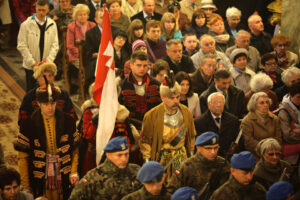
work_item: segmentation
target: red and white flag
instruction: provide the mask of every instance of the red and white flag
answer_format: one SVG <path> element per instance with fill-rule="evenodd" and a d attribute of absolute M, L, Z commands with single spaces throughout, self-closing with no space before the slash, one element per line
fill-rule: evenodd
<path fill-rule="evenodd" d="M 103 22 L 101 43 L 99 49 L 99 51 L 95 73 L 95 82 L 93 96 L 95 100 L 99 106 L 99 113 L 98 126 L 96 136 L 96 162 L 98 165 L 100 161 L 103 154 L 103 150 L 106 145 L 111 137 L 115 126 L 116 117 L 118 109 L 118 98 L 116 85 L 115 78 L 114 53 L 112 34 L 109 14 L 107 9 L 105 7 L 104 16 L 104 22 Z"/>

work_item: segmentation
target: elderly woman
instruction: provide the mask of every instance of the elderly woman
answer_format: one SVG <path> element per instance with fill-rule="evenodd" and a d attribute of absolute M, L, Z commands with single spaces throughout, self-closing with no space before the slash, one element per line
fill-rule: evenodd
<path fill-rule="evenodd" d="M 206 16 L 204 12 L 200 9 L 198 9 L 193 13 L 191 22 L 191 26 L 190 26 L 185 29 L 185 33 L 191 32 L 195 33 L 198 39 L 200 39 L 201 36 L 208 33 L 208 29 L 206 25 Z"/>
<path fill-rule="evenodd" d="M 292 164 L 296 164 L 299 159 L 300 147 L 300 109 L 299 111 L 300 103 L 300 82 L 292 84 L 289 88 L 289 97 L 284 99 L 280 105 L 279 112 L 279 116 L 281 128 L 283 135 L 283 155 L 285 160 Z"/>
<path fill-rule="evenodd" d="M 201 113 L 200 110 L 200 104 L 198 94 L 193 92 L 192 89 L 192 82 L 190 77 L 186 72 L 182 72 L 182 71 L 176 74 L 175 78 L 181 87 L 180 98 L 180 103 L 186 105 L 191 111 L 193 115 L 193 117 L 199 117 Z"/>
<path fill-rule="evenodd" d="M 121 11 L 121 0 L 108 0 L 107 2 L 109 11 L 111 18 L 110 17 L 111 23 L 112 28 L 119 29 L 120 29 L 126 32 L 129 26 L 130 22 L 128 16 L 124 15 Z"/>
<path fill-rule="evenodd" d="M 299 62 L 298 57 L 295 53 L 292 52 L 287 50 L 291 43 L 290 39 L 286 36 L 282 34 L 278 34 L 274 36 L 271 41 L 271 45 L 273 46 L 274 50 L 272 53 L 276 56 L 278 64 L 278 66 L 282 71 L 286 69 L 291 66 L 296 66 L 298 63 Z"/>
<path fill-rule="evenodd" d="M 277 60 L 275 55 L 271 53 L 265 53 L 261 58 L 261 71 L 265 73 L 271 78 L 273 82 L 273 86 L 272 90 L 275 90 L 283 85 L 283 83 L 281 79 L 281 74 L 278 72 L 277 67 Z"/>
<path fill-rule="evenodd" d="M 182 34 L 181 31 L 176 28 L 176 19 L 174 15 L 174 14 L 167 12 L 162 16 L 161 23 L 161 34 L 160 39 L 167 41 L 171 39 L 180 39 L 182 38 Z"/>
<path fill-rule="evenodd" d="M 233 67 L 230 68 L 230 71 L 232 75 L 232 84 L 241 89 L 245 93 L 247 93 L 250 89 L 249 83 L 251 78 L 255 75 L 255 72 L 248 68 L 248 52 L 246 49 L 242 48 L 235 48 L 237 49 L 233 50 L 230 56 L 231 63 L 233 64 Z"/>
<path fill-rule="evenodd" d="M 277 140 L 273 138 L 267 138 L 262 140 L 257 144 L 256 151 L 260 158 L 260 159 L 256 165 L 253 174 L 253 178 L 260 183 L 266 188 L 264 189 L 268 189 L 271 185 L 279 180 L 285 168 L 286 168 L 285 175 L 284 177 L 283 175 L 283 180 L 288 181 L 288 175 L 291 175 L 292 169 L 292 167 L 285 161 L 281 160 L 281 146 Z"/>
<path fill-rule="evenodd" d="M 248 103 L 253 94 L 259 92 L 265 92 L 272 101 L 271 105 L 270 106 L 270 110 L 273 111 L 277 109 L 279 105 L 279 102 L 275 92 L 272 91 L 273 83 L 271 78 L 266 74 L 262 73 L 258 73 L 251 78 L 249 86 L 250 85 L 251 90 L 246 93 L 245 92 L 245 97 L 246 103 Z"/>
<path fill-rule="evenodd" d="M 288 92 L 288 87 L 290 87 L 293 83 L 300 82 L 300 69 L 296 67 L 290 67 L 284 71 L 281 75 L 281 78 L 284 84 L 283 86 L 275 90 L 276 95 L 278 96 L 278 100 L 281 102 L 284 97 L 285 99 L 285 97 L 289 91 Z"/>
<path fill-rule="evenodd" d="M 85 40 L 85 34 L 89 29 L 93 28 L 96 24 L 92 22 L 88 21 L 89 13 L 90 11 L 87 5 L 82 4 L 78 4 L 74 7 L 72 16 L 74 20 L 74 21 L 68 25 L 67 34 L 67 53 L 69 61 L 73 63 L 75 67 L 79 68 L 79 52 L 78 48 L 75 43 L 76 43 L 76 40 Z"/>
<path fill-rule="evenodd" d="M 235 38 L 238 31 L 243 29 L 244 30 L 248 29 L 247 28 L 246 26 L 240 23 L 240 19 L 242 14 L 240 10 L 235 7 L 229 7 L 226 11 L 226 15 L 225 28 L 227 32 Z"/>
<path fill-rule="evenodd" d="M 226 31 L 225 29 L 224 22 L 221 16 L 217 14 L 212 14 L 207 23 L 207 27 L 209 28 L 208 34 L 212 35 L 214 38 L 216 42 L 216 50 L 220 51 L 224 53 L 226 52 L 226 49 L 234 45 L 235 44 L 233 36 L 229 35 Z"/>
<path fill-rule="evenodd" d="M 252 153 L 258 157 L 256 153 L 255 149 L 259 141 L 263 139 L 271 137 L 277 139 L 281 144 L 281 132 L 279 118 L 275 115 L 270 112 L 269 108 L 271 104 L 271 100 L 265 92 L 259 92 L 254 94 L 253 94 L 248 103 L 247 108 L 249 112 L 242 121 L 241 126 L 242 133 L 244 137 L 245 148 Z"/>

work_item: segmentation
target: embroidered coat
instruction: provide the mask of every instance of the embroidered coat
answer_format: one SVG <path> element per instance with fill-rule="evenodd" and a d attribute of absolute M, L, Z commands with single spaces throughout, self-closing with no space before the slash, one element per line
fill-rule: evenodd
<path fill-rule="evenodd" d="M 26 120 L 20 128 L 20 132 L 18 136 L 17 142 L 15 144 L 15 150 L 23 152 L 29 155 L 28 169 L 28 173 L 30 185 L 35 197 L 42 196 L 44 189 L 45 185 L 46 157 L 47 150 L 46 137 L 45 129 L 43 119 L 40 109 L 33 113 L 31 117 Z M 69 176 L 71 171 L 72 157 L 72 153 L 79 141 L 79 135 L 77 131 L 74 119 L 64 113 L 58 109 L 56 109 L 55 114 L 56 122 L 55 126 L 56 130 L 56 137 L 57 155 L 59 155 L 61 161 L 60 164 L 62 179 L 62 187 L 63 191 L 64 199 L 67 198 L 71 191 L 69 180 Z"/>

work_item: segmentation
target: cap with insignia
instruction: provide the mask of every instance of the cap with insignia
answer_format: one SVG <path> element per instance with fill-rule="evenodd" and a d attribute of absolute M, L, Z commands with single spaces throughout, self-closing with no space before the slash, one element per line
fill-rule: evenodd
<path fill-rule="evenodd" d="M 248 151 L 243 151 L 241 152 L 232 156 L 230 166 L 231 164 L 231 168 L 239 169 L 247 171 L 250 171 L 255 167 L 256 163 L 255 156 L 254 158 L 253 154 Z"/>
<path fill-rule="evenodd" d="M 107 144 L 104 149 L 104 152 L 109 153 L 117 152 L 126 150 L 127 148 L 128 150 L 128 140 L 126 138 L 119 136 L 117 137 L 116 137 L 110 140 Z"/>
<path fill-rule="evenodd" d="M 190 187 L 182 187 L 180 188 L 174 192 L 175 193 L 171 196 L 171 200 L 197 200 L 199 199 L 198 194 L 196 190 Z"/>
<path fill-rule="evenodd" d="M 266 199 L 269 200 L 280 200 L 287 199 L 288 196 L 292 194 L 293 194 L 293 186 L 288 182 L 284 181 L 281 181 L 274 183 L 269 189 L 266 195 Z"/>
<path fill-rule="evenodd" d="M 163 166 L 159 163 L 155 161 L 150 161 L 146 163 L 139 169 L 137 176 L 137 179 L 142 183 L 149 183 L 158 182 L 162 180 L 163 176 L 163 170 L 164 172 Z"/>
<path fill-rule="evenodd" d="M 206 132 L 202 134 L 197 137 L 195 142 L 195 146 L 201 146 L 210 145 L 214 145 L 219 143 L 219 137 L 216 133 L 212 132 Z"/>

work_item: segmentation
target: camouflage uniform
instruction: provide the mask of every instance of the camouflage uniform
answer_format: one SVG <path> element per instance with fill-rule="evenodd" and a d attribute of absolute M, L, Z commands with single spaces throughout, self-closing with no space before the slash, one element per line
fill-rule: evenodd
<path fill-rule="evenodd" d="M 70 200 L 119 200 L 126 195 L 133 192 L 137 190 L 142 186 L 136 178 L 138 171 L 140 167 L 134 164 L 130 164 L 124 169 L 120 169 L 116 166 L 107 158 L 104 163 L 94 169 L 89 171 L 80 181 L 73 190 L 69 199 Z"/>
<path fill-rule="evenodd" d="M 260 184 L 257 182 L 252 182 L 248 185 L 246 186 L 239 183 L 233 178 L 235 177 L 230 176 L 229 180 L 214 192 L 211 197 L 210 200 L 229 200 L 227 199 L 234 200 L 264 200 L 266 195 L 266 191 L 264 187 Z"/>
<path fill-rule="evenodd" d="M 202 188 L 210 179 L 213 173 L 217 171 L 220 165 L 223 165 L 222 173 L 219 178 L 219 185 L 225 183 L 229 176 L 229 164 L 223 157 L 217 156 L 216 160 L 211 161 L 203 157 L 201 153 L 197 152 L 197 153 L 182 164 L 180 170 L 176 174 L 172 176 L 171 180 L 167 187 L 168 192 L 172 194 L 177 189 L 181 187 L 187 186 L 191 187 L 195 189 L 199 192 Z M 224 161 L 226 164 L 224 165 Z"/>
<path fill-rule="evenodd" d="M 124 200 L 169 200 L 171 196 L 166 194 L 166 189 L 163 187 L 160 195 L 156 196 L 154 196 L 148 192 L 145 188 L 146 187 L 143 187 L 137 191 L 132 193 L 128 195 L 121 199 Z"/>

